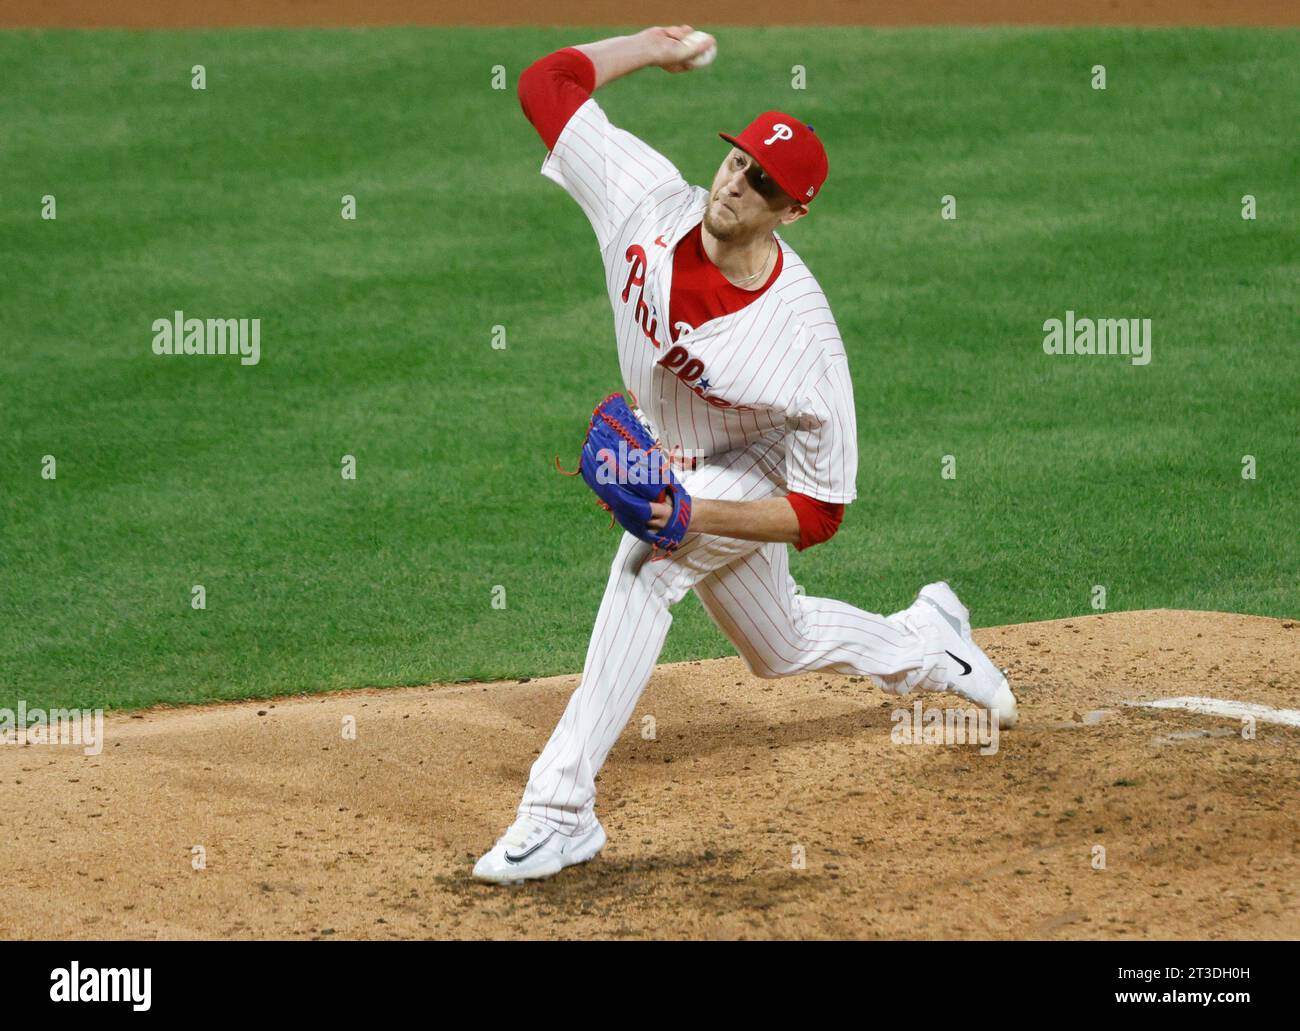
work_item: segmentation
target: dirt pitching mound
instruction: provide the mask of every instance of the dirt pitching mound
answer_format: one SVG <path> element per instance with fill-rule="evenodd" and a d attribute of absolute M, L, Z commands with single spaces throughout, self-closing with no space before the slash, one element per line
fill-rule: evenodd
<path fill-rule="evenodd" d="M 857 679 L 818 674 L 776 681 L 755 679 L 734 659 L 661 666 L 600 778 L 598 808 L 611 840 L 597 860 L 538 884 L 499 889 L 470 880 L 471 863 L 511 820 L 527 770 L 560 714 L 577 677 L 364 692 L 108 716 L 102 754 L 48 744 L 0 747 L 0 783 L 14 815 L 0 841 L 0 878 L 24 904 L 0 908 L 0 936 L 7 938 L 812 937 L 1299 938 L 1300 729 L 1259 719 L 1251 738 L 1239 717 L 1125 704 L 1190 694 L 1290 710 L 1300 707 L 1300 628 L 1290 621 L 1200 612 L 1146 611 L 987 629 L 975 636 L 1011 673 L 1022 702 L 1022 726 L 1001 736 L 996 754 L 982 755 L 978 744 L 910 745 L 892 741 L 895 711 L 912 706 Z M 951 695 L 924 695 L 926 705 L 960 706 Z"/>

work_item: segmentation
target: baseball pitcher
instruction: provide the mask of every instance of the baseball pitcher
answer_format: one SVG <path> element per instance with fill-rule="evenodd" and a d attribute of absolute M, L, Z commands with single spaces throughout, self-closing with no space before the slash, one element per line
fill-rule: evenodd
<path fill-rule="evenodd" d="M 610 121 L 592 95 L 602 85 L 645 67 L 682 73 L 709 61 L 717 50 L 713 37 L 680 24 L 562 49 L 532 64 L 518 79 L 519 103 L 549 150 L 539 170 L 576 200 L 595 233 L 604 270 L 625 394 L 611 396 L 595 410 L 580 463 L 584 479 L 623 527 L 578 686 L 529 776 L 515 821 L 473 868 L 474 877 L 503 884 L 544 877 L 597 855 L 607 838 L 595 811 L 595 777 L 638 703 L 664 645 L 674 604 L 692 590 L 756 676 L 772 678 L 819 670 L 865 677 L 886 691 L 947 690 L 988 708 L 1005 728 L 1016 721 L 1016 702 L 1004 675 L 971 639 L 969 613 L 945 582 L 924 586 L 909 609 L 884 617 L 832 599 L 801 596 L 788 570 L 788 548 L 805 549 L 831 539 L 856 494 L 857 436 L 850 370 L 835 319 L 815 276 L 777 231 L 808 215 L 828 178 L 828 156 L 814 127 L 780 110 L 760 113 L 740 134 L 718 133 L 728 146 L 708 189 L 689 185 L 666 157 Z"/>

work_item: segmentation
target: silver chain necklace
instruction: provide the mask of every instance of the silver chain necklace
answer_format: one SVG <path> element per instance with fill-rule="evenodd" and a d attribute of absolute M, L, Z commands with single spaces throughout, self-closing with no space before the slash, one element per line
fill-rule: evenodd
<path fill-rule="evenodd" d="M 733 285 L 739 286 L 755 279 L 765 271 L 769 260 L 776 242 L 774 237 L 772 237 L 768 253 L 765 257 L 763 264 L 757 272 Z"/>

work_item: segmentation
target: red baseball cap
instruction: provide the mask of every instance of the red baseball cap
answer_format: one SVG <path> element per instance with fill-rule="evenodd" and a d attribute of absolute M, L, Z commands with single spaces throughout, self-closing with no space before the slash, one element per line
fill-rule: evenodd
<path fill-rule="evenodd" d="M 768 111 L 761 114 L 737 137 L 720 131 L 719 136 L 749 154 L 786 193 L 801 204 L 807 204 L 820 190 L 828 174 L 828 160 L 825 149 L 811 126 L 794 117 L 779 111 Z"/>

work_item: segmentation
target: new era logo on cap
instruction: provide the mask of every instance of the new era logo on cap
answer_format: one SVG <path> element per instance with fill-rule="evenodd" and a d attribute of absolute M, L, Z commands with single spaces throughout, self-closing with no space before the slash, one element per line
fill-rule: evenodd
<path fill-rule="evenodd" d="M 720 137 L 748 153 L 791 198 L 812 198 L 824 182 L 828 173 L 828 160 L 824 147 L 811 126 L 778 110 L 761 113 L 739 136 L 719 132 Z"/>

